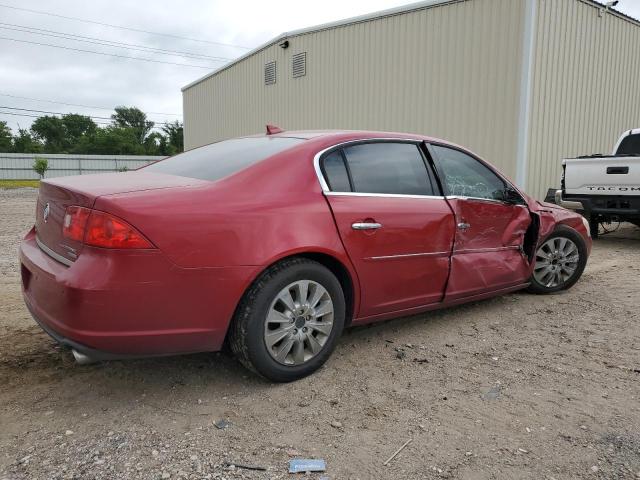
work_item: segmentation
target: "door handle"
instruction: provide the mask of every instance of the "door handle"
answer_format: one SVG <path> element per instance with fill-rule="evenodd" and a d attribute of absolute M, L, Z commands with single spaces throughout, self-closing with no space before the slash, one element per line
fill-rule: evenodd
<path fill-rule="evenodd" d="M 463 231 L 468 229 L 472 226 L 468 223 L 464 222 L 461 222 L 457 224 L 457 228 L 460 230 L 464 230 Z"/>
<path fill-rule="evenodd" d="M 357 222 L 352 224 L 352 229 L 357 230 L 374 230 L 378 229 L 382 227 L 382 224 L 373 222 Z"/>

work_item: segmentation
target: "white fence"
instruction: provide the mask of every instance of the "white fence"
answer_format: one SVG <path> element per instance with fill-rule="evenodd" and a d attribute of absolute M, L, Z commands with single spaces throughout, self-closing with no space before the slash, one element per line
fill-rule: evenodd
<path fill-rule="evenodd" d="M 161 156 L 93 155 L 47 154 L 0 153 L 0 179 L 39 179 L 38 175 L 32 168 L 35 158 L 43 158 L 47 160 L 49 167 L 44 178 L 107 172 L 136 169 L 148 164 L 166 158 Z"/>

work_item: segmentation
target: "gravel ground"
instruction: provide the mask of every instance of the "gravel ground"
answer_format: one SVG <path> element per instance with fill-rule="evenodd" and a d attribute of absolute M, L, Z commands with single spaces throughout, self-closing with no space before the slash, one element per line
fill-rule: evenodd
<path fill-rule="evenodd" d="M 32 189 L 0 190 L 0 479 L 41 479 L 288 478 L 287 463 L 290 458 L 325 458 L 330 479 L 418 479 L 441 478 L 478 479 L 640 479 L 640 326 L 638 308 L 640 297 L 640 230 L 628 225 L 596 242 L 584 278 L 571 291 L 544 297 L 520 293 L 455 308 L 347 331 L 329 363 L 315 375 L 289 385 L 272 385 L 251 375 L 225 354 L 207 354 L 79 366 L 34 324 L 22 303 L 16 253 L 19 240 L 32 224 L 36 192 Z M 410 438 L 412 442 L 385 468 L 383 461 Z M 228 465 L 264 466 L 267 471 L 254 471 Z M 221 430 L 214 424 L 221 419 L 231 423 Z M 320 473 L 295 477 L 320 479 Z"/>

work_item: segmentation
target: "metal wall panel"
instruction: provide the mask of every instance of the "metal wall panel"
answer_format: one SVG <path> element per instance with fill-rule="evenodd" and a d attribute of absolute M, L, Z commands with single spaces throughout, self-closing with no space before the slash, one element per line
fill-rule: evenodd
<path fill-rule="evenodd" d="M 549 187 L 559 188 L 562 158 L 591 153 L 610 153 L 622 131 L 640 126 L 640 24 L 614 13 L 599 14 L 600 7 L 590 2 L 577 0 L 538 0 L 537 11 L 535 60 L 528 166 L 527 191 L 542 198 Z"/>
<path fill-rule="evenodd" d="M 273 45 L 184 90 L 183 97 L 186 148 L 192 148 L 230 137 L 263 132 L 266 123 L 273 123 L 287 129 L 366 129 L 414 132 L 442 138 L 467 146 L 514 177 L 518 122 L 524 2 L 520 0 L 459 0 L 446 4 L 290 37 L 288 50 Z M 292 78 L 291 61 L 293 54 L 307 52 L 306 76 Z M 264 85 L 264 64 L 276 60 L 277 76 L 276 85 Z"/>
<path fill-rule="evenodd" d="M 0 179 L 39 179 L 38 174 L 33 171 L 32 166 L 36 158 L 44 158 L 48 160 L 49 168 L 46 174 L 46 178 L 84 174 L 111 172 L 117 171 L 125 167 L 130 171 L 165 158 L 161 156 L 136 156 L 114 155 L 88 155 L 54 154 L 32 154 L 0 153 Z"/>

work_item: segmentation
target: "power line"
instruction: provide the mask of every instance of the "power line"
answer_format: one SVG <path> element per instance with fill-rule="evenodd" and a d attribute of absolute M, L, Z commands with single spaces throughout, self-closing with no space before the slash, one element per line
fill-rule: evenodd
<path fill-rule="evenodd" d="M 143 61 L 155 63 L 172 65 L 177 66 L 197 68 L 211 70 L 211 67 L 205 66 L 171 62 L 162 61 L 139 57 L 135 57 L 95 51 L 57 45 L 23 40 L 7 37 L 0 36 L 0 40 L 6 40 L 36 45 L 63 49 L 80 52 L 96 54 L 106 56 Z"/>
<path fill-rule="evenodd" d="M 48 114 L 59 115 L 65 115 L 74 114 L 83 116 L 88 117 L 92 119 L 107 120 L 112 120 L 112 117 L 106 117 L 85 115 L 73 113 L 58 112 L 38 110 L 34 109 L 30 109 L 14 107 L 4 106 L 0 106 L 1 109 L 15 110 L 28 112 L 32 112 Z M 170 122 L 166 122 L 149 120 L 156 124 L 163 125 L 167 125 L 172 123 Z"/>
<path fill-rule="evenodd" d="M 26 114 L 10 112 L 6 112 L 0 111 L 0 115 L 8 115 L 26 117 L 37 118 L 41 118 L 41 116 L 37 115 Z M 102 125 L 111 125 L 111 123 L 105 122 L 94 121 L 94 123 Z"/>
<path fill-rule="evenodd" d="M 4 109 L 15 110 L 30 112 L 44 113 L 51 114 L 63 115 L 63 113 L 57 112 L 46 111 L 30 109 L 21 108 L 4 106 L 0 106 L 0 108 Z M 95 119 L 111 120 L 111 118 L 109 117 L 89 116 L 90 118 Z"/>
<path fill-rule="evenodd" d="M 100 22 L 92 20 L 62 15 L 44 11 L 24 8 L 4 4 L 0 4 L 0 7 L 32 13 L 51 16 L 61 18 L 104 26 L 114 28 L 142 33 L 186 40 L 190 41 L 237 48 L 248 50 L 250 50 L 250 47 L 248 47 L 232 44 L 186 37 L 170 34 L 143 30 L 131 27 Z"/>
<path fill-rule="evenodd" d="M 151 53 L 159 53 L 167 55 L 215 61 L 228 61 L 232 60 L 231 58 L 214 56 L 189 52 L 169 50 L 137 44 L 132 44 L 104 39 L 99 38 L 67 33 L 27 26 L 0 22 L 0 29 L 16 31 L 26 33 L 65 39 L 74 41 L 126 49 L 135 50 Z"/>
<path fill-rule="evenodd" d="M 44 99 L 20 96 L 9 94 L 0 93 L 0 96 L 3 96 L 12 98 L 28 100 L 40 102 L 50 103 L 63 105 L 70 106 L 87 108 L 99 110 L 105 110 L 112 111 L 115 109 L 112 107 L 104 107 L 88 105 L 62 102 Z M 181 117 L 182 114 L 169 113 L 161 112 L 153 112 L 147 111 L 146 114 L 160 115 L 177 116 Z"/>

